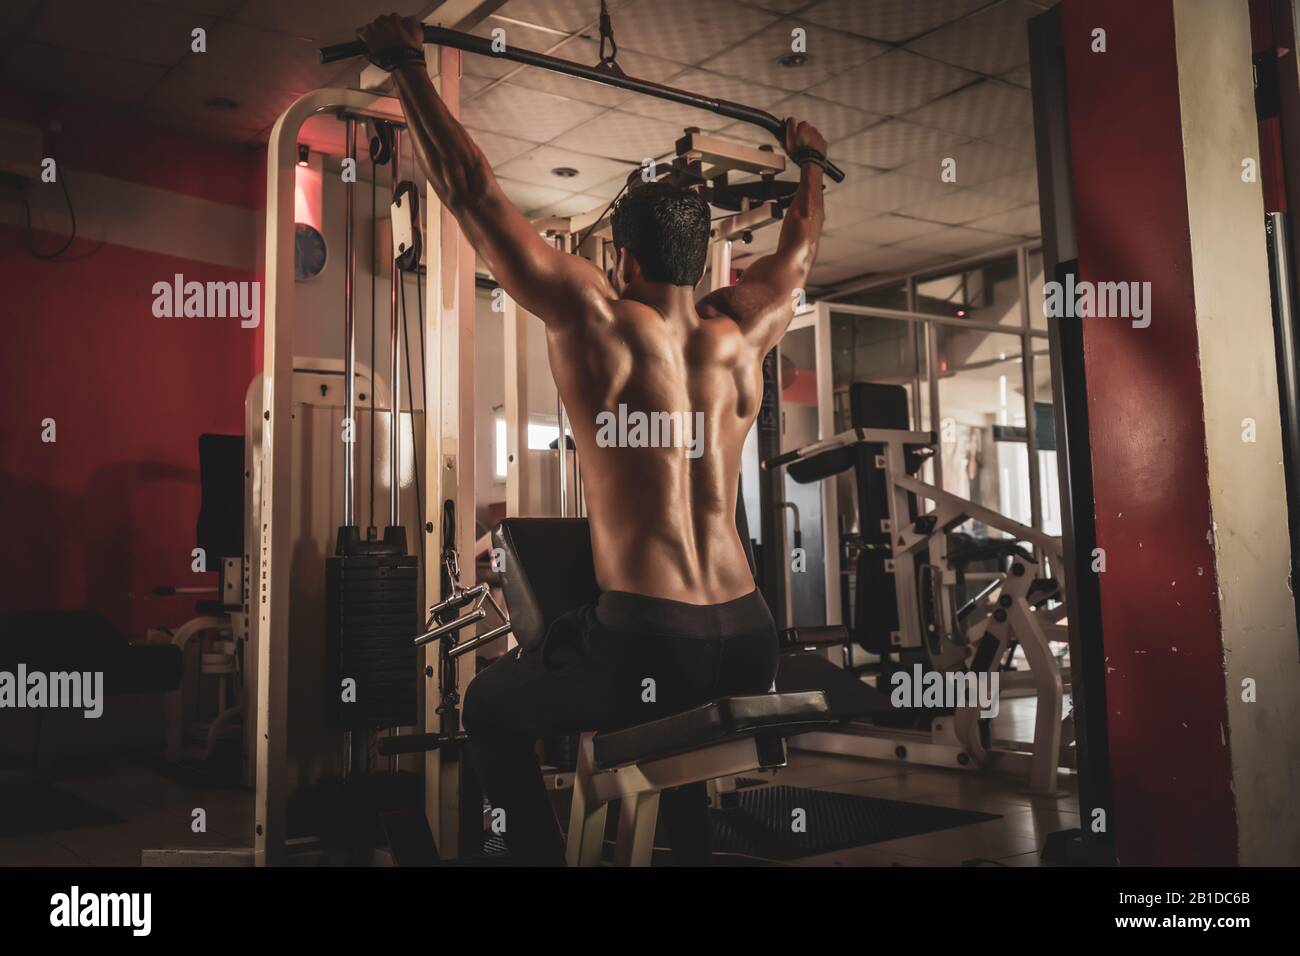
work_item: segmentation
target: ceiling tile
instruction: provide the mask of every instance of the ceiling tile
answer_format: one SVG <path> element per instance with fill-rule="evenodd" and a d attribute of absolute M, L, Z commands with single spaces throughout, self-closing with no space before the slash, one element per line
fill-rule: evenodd
<path fill-rule="evenodd" d="M 1001 75 L 1001 79 L 1007 82 L 1023 87 L 1027 89 L 1031 87 L 1031 73 L 1029 65 L 1024 65 L 1009 71 Z"/>
<path fill-rule="evenodd" d="M 1035 153 L 1035 133 L 1032 125 L 1021 127 L 1000 129 L 980 137 L 1004 148 L 1019 152 L 1027 156 L 1032 164 Z"/>
<path fill-rule="evenodd" d="M 469 31 L 477 37 L 490 38 L 494 30 L 503 30 L 507 48 L 516 47 L 542 53 L 563 41 L 563 37 L 551 32 L 537 29 L 491 16 Z M 466 52 L 463 59 L 463 73 L 497 79 L 522 68 L 514 61 Z"/>
<path fill-rule="evenodd" d="M 1031 97 L 1026 90 L 994 80 L 987 80 L 954 92 L 906 114 L 903 118 L 910 122 L 971 137 L 993 138 L 990 134 L 1008 127 L 1022 127 L 1033 122 Z"/>
<path fill-rule="evenodd" d="M 306 92 L 327 86 L 338 73 L 337 64 L 323 66 L 317 63 L 314 43 L 308 39 L 259 29 L 231 22 L 221 22 L 209 31 L 207 53 L 189 55 L 185 61 L 185 67 L 200 75 L 230 77 L 276 89 Z"/>
<path fill-rule="evenodd" d="M 811 284 L 823 285 L 845 281 L 860 276 L 872 274 L 899 272 L 936 259 L 935 254 L 919 250 L 907 249 L 897 246 L 869 249 L 859 255 L 841 259 L 815 266 L 812 275 Z"/>
<path fill-rule="evenodd" d="M 343 42 L 353 39 L 357 29 L 381 15 L 392 12 L 393 0 L 274 0 L 274 2 L 244 2 L 235 8 L 231 18 L 240 23 L 270 29 L 289 34 L 309 37 L 321 45 Z"/>
<path fill-rule="evenodd" d="M 837 144 L 849 136 L 875 125 L 883 119 L 881 115 L 859 110 L 826 100 L 804 94 L 798 94 L 762 108 L 783 119 L 792 116 L 798 120 L 810 122 L 828 141 L 828 149 L 832 156 L 839 157 Z M 739 136 L 749 136 L 751 141 L 761 144 L 773 143 L 771 135 L 764 130 L 750 124 L 739 123 L 727 128 L 727 132 Z"/>
<path fill-rule="evenodd" d="M 896 210 L 904 206 L 946 195 L 945 187 L 938 182 L 918 179 L 891 172 L 879 173 L 863 169 L 851 169 L 847 171 L 845 182 L 828 191 L 827 203 L 842 203 L 877 212 L 887 212 Z"/>
<path fill-rule="evenodd" d="M 791 19 L 785 19 L 771 25 L 754 36 L 706 61 L 703 65 L 710 70 L 793 91 L 800 91 L 887 52 L 888 47 L 857 37 Z M 803 66 L 795 68 L 781 66 L 778 60 L 792 53 L 792 31 L 797 27 L 805 30 L 807 59 Z"/>
<path fill-rule="evenodd" d="M 523 182 L 576 192 L 586 191 L 619 175 L 625 176 L 630 169 L 624 164 L 590 155 L 577 153 L 550 146 L 541 146 L 504 164 L 497 171 L 498 175 Z M 568 178 L 561 178 L 554 175 L 552 170 L 559 167 L 566 167 L 578 170 L 578 175 Z"/>
<path fill-rule="evenodd" d="M 715 98 L 730 100 L 764 110 L 786 95 L 785 91 L 755 84 L 747 81 L 704 70 L 691 68 L 681 72 L 665 81 L 669 86 Z M 731 126 L 735 121 L 718 114 L 646 96 L 634 96 L 620 108 L 624 111 L 670 123 L 681 130 L 689 126 L 696 126 L 703 130 L 718 131 Z M 771 142 L 770 134 L 749 124 L 738 124 L 752 130 L 761 137 L 760 142 Z"/>
<path fill-rule="evenodd" d="M 963 70 L 900 50 L 896 50 L 814 86 L 808 93 L 868 111 L 892 115 L 902 114 L 975 80 L 976 76 Z"/>
<path fill-rule="evenodd" d="M 538 210 L 555 204 L 573 195 L 567 191 L 500 178 L 499 183 L 510 200 L 526 215 L 530 216 Z"/>
<path fill-rule="evenodd" d="M 775 13 L 788 14 L 807 6 L 809 0 L 746 0 L 749 4 Z"/>
<path fill-rule="evenodd" d="M 1026 20 L 1043 12 L 1040 8 L 1021 0 L 1003 0 L 1003 2 L 981 11 L 908 44 L 907 49 L 944 62 L 989 75 L 997 75 L 1027 63 L 1029 55 Z"/>
<path fill-rule="evenodd" d="M 1008 211 L 1018 205 L 1016 200 L 979 193 L 972 190 L 955 189 L 945 196 L 904 207 L 899 211 L 909 217 L 953 225 L 960 225 Z"/>
<path fill-rule="evenodd" d="M 809 285 L 814 286 L 823 286 L 851 279 L 870 274 L 872 270 L 865 268 L 858 259 L 845 259 L 834 262 L 816 263 L 810 274 Z"/>
<path fill-rule="evenodd" d="M 200 121 L 204 117 L 209 116 L 216 122 L 261 129 L 271 126 L 280 115 L 299 96 L 297 92 L 268 88 L 254 78 L 215 76 L 199 73 L 188 61 L 167 75 L 166 80 L 150 92 L 141 102 L 141 108 L 188 116 Z M 214 111 L 204 104 L 216 97 L 228 98 L 239 104 L 236 110 Z"/>
<path fill-rule="evenodd" d="M 896 170 L 904 174 L 923 179 L 931 178 L 942 181 L 941 177 L 949 167 L 943 165 L 947 159 L 955 160 L 955 166 L 951 167 L 955 181 L 946 185 L 962 187 L 974 186 L 1034 167 L 1033 155 L 1011 150 L 980 141 L 972 141 L 945 149 L 943 156 L 933 155 L 909 163 Z"/>
<path fill-rule="evenodd" d="M 464 74 L 461 78 L 461 95 L 462 103 L 475 96 L 494 82 L 491 78 L 474 76 L 469 74 Z"/>
<path fill-rule="evenodd" d="M 462 109 L 462 121 L 468 126 L 539 143 L 543 143 L 601 113 L 600 107 L 507 83 L 503 83 L 485 91 L 466 103 Z"/>
<path fill-rule="evenodd" d="M 643 97 L 627 91 L 581 79 L 534 68 L 525 68 L 524 72 L 515 78 L 515 82 L 529 87 L 608 107 L 612 107 L 632 101 L 650 101 L 650 97 Z M 618 59 L 620 66 L 628 75 L 641 79 L 662 83 L 683 70 L 680 64 L 620 48 Z M 583 37 L 576 37 L 561 44 L 551 55 L 585 65 L 596 65 L 599 60 L 599 44 Z"/>
<path fill-rule="evenodd" d="M 575 194 L 552 204 L 533 211 L 534 218 L 549 216 L 565 217 L 579 215 L 608 203 L 608 199 L 585 194 Z"/>
<path fill-rule="evenodd" d="M 240 4 L 244 0 L 148 0 L 152 5 L 167 7 L 177 10 L 214 16 L 222 16 L 228 13 Z"/>
<path fill-rule="evenodd" d="M 168 71 L 165 67 L 116 59 L 99 54 L 56 48 L 32 42 L 21 42 L 11 47 L 4 63 L 4 76 L 11 85 L 53 93 L 71 100 L 105 104 L 123 105 L 136 102 L 161 81 Z M 106 83 L 104 77 L 113 77 L 112 83 Z"/>
<path fill-rule="evenodd" d="M 596 22 L 599 14 L 599 4 L 588 0 L 510 0 L 505 5 L 496 11 L 498 15 L 570 33 L 576 32 Z M 619 8 L 626 5 L 630 0 L 611 0 L 607 5 L 612 15 L 617 14 Z"/>
<path fill-rule="evenodd" d="M 639 164 L 646 158 L 659 158 L 672 153 L 675 141 L 683 132 L 675 125 L 616 110 L 611 110 L 555 138 L 553 145 L 577 151 Z"/>
<path fill-rule="evenodd" d="M 836 225 L 828 231 L 828 236 L 840 237 L 884 246 L 930 234 L 944 227 L 939 224 L 892 214 L 875 216 L 857 209 L 858 221 L 845 225 Z M 838 216 L 836 222 L 844 222 L 849 216 Z M 849 210 L 853 207 L 843 207 Z"/>
<path fill-rule="evenodd" d="M 1041 231 L 1040 207 L 1035 203 L 998 215 L 970 222 L 969 227 L 1015 236 L 1039 236 Z"/>
<path fill-rule="evenodd" d="M 230 123 L 215 121 L 209 117 L 185 113 L 170 113 L 141 109 L 139 115 L 149 121 L 192 136 L 217 142 L 258 143 L 264 144 L 268 138 L 264 129 L 253 129 Z"/>
<path fill-rule="evenodd" d="M 5 39 L 26 37 L 31 29 L 36 25 L 44 8 L 44 0 L 11 0 L 0 5 L 0 37 Z"/>
<path fill-rule="evenodd" d="M 831 262 L 850 257 L 857 258 L 879 247 L 875 244 L 870 242 L 826 235 L 819 241 L 817 258 L 817 262 Z"/>
<path fill-rule="evenodd" d="M 867 2 L 860 0 L 823 0 L 801 15 L 814 22 L 836 29 L 895 43 L 903 42 L 942 25 L 979 7 L 988 0 L 874 0 Z"/>
<path fill-rule="evenodd" d="M 1007 236 L 969 228 L 957 227 L 950 227 L 937 232 L 901 243 L 896 248 L 913 249 L 934 254 L 962 255 L 1007 244 Z"/>
<path fill-rule="evenodd" d="M 860 164 L 885 169 L 891 169 L 912 161 L 924 160 L 928 164 L 933 157 L 951 155 L 962 141 L 962 137 L 898 120 L 888 120 L 830 146 L 830 154 Z"/>
<path fill-rule="evenodd" d="M 976 191 L 1018 200 L 1025 203 L 1037 202 L 1039 197 L 1036 170 L 1031 168 L 989 181 L 975 187 Z"/>
<path fill-rule="evenodd" d="M 773 14 L 729 0 L 653 0 L 622 7 L 611 18 L 619 49 L 635 50 L 688 65 L 697 65 L 738 41 L 768 26 L 778 18 Z"/>
<path fill-rule="evenodd" d="M 610 201 L 616 195 L 621 191 L 626 184 L 628 179 L 628 174 L 620 174 L 592 188 L 587 190 L 587 194 L 592 194 L 603 197 L 606 201 Z"/>
<path fill-rule="evenodd" d="M 28 34 L 29 39 L 60 48 L 101 55 L 111 50 L 114 59 L 171 66 L 191 53 L 192 29 L 211 27 L 213 17 L 151 6 L 141 0 L 117 0 L 108 13 L 102 0 L 51 0 L 44 5 L 44 13 Z"/>
<path fill-rule="evenodd" d="M 534 144 L 495 133 L 468 128 L 475 143 L 480 147 L 491 166 L 495 169 L 535 147 Z"/>

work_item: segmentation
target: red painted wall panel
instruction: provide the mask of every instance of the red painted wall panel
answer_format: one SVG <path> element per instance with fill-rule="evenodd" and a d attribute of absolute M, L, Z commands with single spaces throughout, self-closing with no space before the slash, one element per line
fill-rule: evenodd
<path fill-rule="evenodd" d="M 1236 847 L 1219 616 L 1210 532 L 1210 512 L 1181 131 L 1173 14 L 1170 0 L 1066 0 L 1063 4 L 1080 271 L 1083 281 L 1151 281 L 1152 323 L 1141 330 L 1118 318 L 1083 318 L 1098 542 L 1107 555 L 1100 587 L 1107 671 L 1107 697 L 1117 853 L 1122 864 L 1234 864 Z M 1091 52 L 1092 30 L 1106 29 L 1107 53 Z"/>
<path fill-rule="evenodd" d="M 166 319 L 152 316 L 152 284 L 180 272 L 189 280 L 253 280 L 251 272 L 118 247 L 78 241 L 66 262 L 42 262 L 25 253 L 20 229 L 0 226 L 0 276 L 4 276 L 7 347 L 0 351 L 0 388 L 5 414 L 0 416 L 0 500 L 5 520 L 6 546 L 0 550 L 0 578 L 6 610 L 91 608 L 103 612 L 138 639 L 147 626 L 176 625 L 193 615 L 193 597 L 154 598 L 147 593 L 155 584 L 197 584 L 189 566 L 199 499 L 196 439 L 201 432 L 243 433 L 243 396 L 254 370 L 252 341 L 260 330 L 241 328 L 238 319 Z M 57 443 L 42 444 L 40 421 L 49 416 L 57 421 Z M 56 237 L 38 235 L 49 249 Z"/>
<path fill-rule="evenodd" d="M 197 438 L 201 432 L 243 433 L 243 393 L 260 361 L 260 329 L 242 329 L 237 319 L 155 319 L 152 286 L 181 272 L 187 280 L 260 281 L 255 272 L 111 245 L 78 241 L 60 262 L 44 262 L 26 254 L 22 230 L 0 224 L 0 278 L 6 291 L 4 310 L 9 337 L 0 364 L 0 507 L 9 537 L 0 560 L 1 597 L 9 610 L 88 608 L 103 612 L 135 639 L 149 626 L 177 625 L 193 615 L 194 596 L 158 598 L 149 593 L 153 585 L 215 583 L 215 573 L 198 580 L 189 568 L 199 501 Z M 129 114 L 98 112 L 20 91 L 2 107 L 5 119 L 61 129 L 50 141 L 63 167 L 249 210 L 264 207 L 265 149 L 215 142 L 136 122 Z M 42 444 L 40 421 L 48 416 L 57 420 L 58 443 Z M 38 248 L 58 248 L 64 238 L 36 234 Z M 158 229 L 181 228 L 178 222 L 159 222 Z"/>

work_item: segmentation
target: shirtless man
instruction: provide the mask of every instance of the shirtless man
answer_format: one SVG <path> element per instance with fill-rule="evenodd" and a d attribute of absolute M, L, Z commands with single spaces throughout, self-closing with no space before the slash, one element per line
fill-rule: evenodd
<path fill-rule="evenodd" d="M 491 805 L 505 810 L 505 838 L 515 862 L 527 865 L 563 865 L 563 843 L 540 773 L 534 745 L 541 736 L 618 728 L 684 709 L 720 695 L 767 692 L 777 671 L 777 630 L 749 569 L 735 521 L 741 449 L 761 403 L 763 357 L 780 340 L 793 316 L 793 294 L 808 280 L 823 222 L 822 182 L 825 141 L 809 124 L 786 120 L 786 151 L 801 160 L 800 185 L 785 215 L 776 252 L 752 263 L 738 283 L 695 301 L 695 289 L 707 260 L 710 208 L 694 191 L 662 182 L 634 185 L 618 203 L 612 219 L 617 261 L 612 275 L 545 242 L 505 196 L 483 154 L 438 97 L 420 57 L 422 33 L 418 20 L 388 15 L 358 31 L 374 61 L 391 68 L 418 160 L 434 191 L 507 293 L 546 325 L 550 366 L 569 416 L 581 460 L 600 600 L 563 617 L 551 627 L 541 651 L 508 653 L 471 682 L 462 711 L 476 767 Z M 665 793 L 660 803 L 678 862 L 706 861 L 708 824 L 703 784 Z M 682 422 L 703 421 L 703 434 L 684 434 L 670 447 L 619 447 L 598 426 L 622 405 L 627 412 L 676 413 Z"/>

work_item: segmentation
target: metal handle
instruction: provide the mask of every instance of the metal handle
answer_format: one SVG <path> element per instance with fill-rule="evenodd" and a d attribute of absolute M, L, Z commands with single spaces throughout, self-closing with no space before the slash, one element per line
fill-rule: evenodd
<path fill-rule="evenodd" d="M 425 43 L 450 47 L 477 54 L 507 60 L 701 109 L 765 129 L 780 142 L 784 143 L 784 123 L 776 116 L 760 109 L 671 87 L 609 71 L 600 67 L 591 67 L 524 49 L 508 48 L 499 52 L 493 50 L 491 40 L 440 27 L 425 25 L 424 30 Z M 319 63 L 326 64 L 366 54 L 366 48 L 360 40 L 318 48 Z M 845 177 L 844 171 L 828 161 L 825 172 L 834 182 L 841 182 Z"/>

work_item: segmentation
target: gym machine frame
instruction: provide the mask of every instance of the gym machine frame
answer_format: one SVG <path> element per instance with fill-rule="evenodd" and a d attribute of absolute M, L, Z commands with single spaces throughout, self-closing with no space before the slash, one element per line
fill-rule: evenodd
<path fill-rule="evenodd" d="M 893 759 L 902 753 L 913 762 L 964 769 L 1006 769 L 1026 775 L 1033 793 L 1055 793 L 1058 767 L 1070 765 L 1071 720 L 1063 715 L 1063 697 L 1068 675 L 1062 675 L 1050 648 L 1050 641 L 1066 642 L 1064 591 L 1059 583 L 1050 593 L 1031 595 L 1041 561 L 1020 556 L 1011 558 L 1011 567 L 983 589 L 977 600 L 996 601 L 988 615 L 963 632 L 952 595 L 956 579 L 948 558 L 948 532 L 972 518 L 1031 546 L 1046 557 L 1054 575 L 1063 575 L 1064 561 L 1060 540 L 910 476 L 905 467 L 907 449 L 934 449 L 935 433 L 859 427 L 763 462 L 764 469 L 774 470 L 837 448 L 864 443 L 883 446 L 873 465 L 885 472 L 889 517 L 881 520 L 892 541 L 885 568 L 893 577 L 900 628 L 890 636 L 894 650 L 923 650 L 935 671 L 956 671 L 975 661 L 983 640 L 997 642 L 986 658 L 989 669 L 999 674 L 999 691 L 1030 687 L 1037 701 L 1033 743 L 983 741 L 975 707 L 960 708 L 949 718 L 937 718 L 929 732 L 864 725 L 842 730 L 814 731 L 791 740 L 792 747 L 859 757 Z M 919 557 L 933 570 L 933 603 L 938 647 L 927 648 L 920 606 L 922 595 L 914 559 Z M 1000 670 L 1015 641 L 1024 650 L 1030 673 Z M 912 519 L 909 512 L 909 495 L 921 506 L 928 500 L 934 507 Z"/>
<path fill-rule="evenodd" d="M 290 560 L 288 515 L 293 504 L 288 423 L 291 418 L 294 300 L 292 213 L 298 137 L 305 121 L 318 114 L 333 114 L 350 123 L 362 118 L 382 119 L 402 127 L 400 108 L 390 96 L 345 89 L 321 89 L 298 98 L 273 125 L 268 151 L 265 318 L 263 323 L 265 387 L 259 528 L 245 559 L 256 681 L 256 784 L 254 850 L 146 851 L 147 863 L 285 863 L 296 848 L 288 839 L 287 690 Z M 425 231 L 429 275 L 425 333 L 433 355 L 425 397 L 426 458 L 425 515 L 433 515 L 452 502 L 457 541 L 474 542 L 473 455 L 461 455 L 462 437 L 473 435 L 474 256 L 448 210 L 429 200 Z M 784 129 L 781 120 L 760 110 L 627 77 L 616 66 L 588 67 L 524 50 L 492 51 L 490 41 L 443 28 L 425 26 L 426 42 L 439 44 L 437 76 L 442 99 L 454 115 L 459 114 L 460 50 L 506 59 L 699 108 L 760 126 L 780 140 Z M 424 634 L 426 677 L 421 738 L 438 734 L 429 702 L 460 698 L 472 675 L 473 649 L 505 633 L 509 623 L 458 646 L 450 659 L 457 689 L 442 686 L 449 678 L 439 637 L 455 633 L 471 621 L 462 618 Z M 459 764 L 443 758 L 443 747 L 424 748 L 425 812 L 442 858 L 458 854 Z M 771 174 L 784 168 L 784 160 L 770 151 L 728 144 L 690 131 L 677 150 L 699 169 L 711 146 L 732 157 L 717 160 L 715 167 Z M 776 204 L 763 201 L 714 230 L 713 287 L 729 281 L 731 238 L 780 218 Z M 478 587 L 463 588 L 457 579 L 450 599 L 429 610 L 435 619 L 471 595 L 481 603 Z M 442 563 L 424 562 L 424 594 L 440 594 Z M 356 42 L 321 50 L 322 63 L 363 53 Z M 431 521 L 426 524 L 427 553 L 443 553 L 443 529 Z M 826 173 L 838 182 L 844 174 L 831 164 Z M 757 166 L 736 156 L 758 153 Z M 507 354 L 521 359 L 507 336 Z"/>

